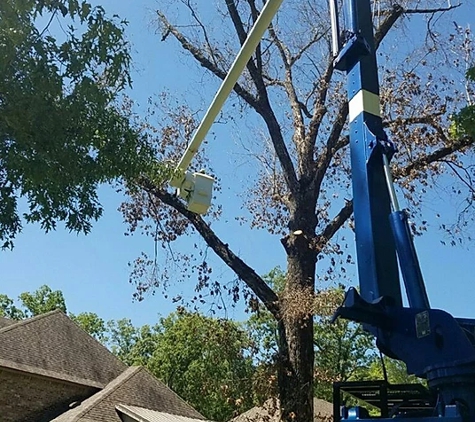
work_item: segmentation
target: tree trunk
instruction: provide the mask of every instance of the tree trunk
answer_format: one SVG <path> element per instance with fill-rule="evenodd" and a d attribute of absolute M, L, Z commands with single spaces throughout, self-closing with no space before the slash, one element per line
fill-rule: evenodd
<path fill-rule="evenodd" d="M 287 261 L 288 265 L 286 283 L 281 302 L 282 319 L 278 323 L 279 335 L 279 350 L 280 364 L 278 368 L 279 394 L 283 421 L 302 422 L 308 422 L 313 421 L 313 378 L 314 368 L 313 327 L 316 254 L 315 249 L 311 247 L 311 241 L 314 237 L 316 222 L 316 218 L 312 218 L 315 214 L 315 199 L 305 197 L 310 196 L 307 191 L 298 203 L 303 205 L 294 212 L 289 225 L 292 234 L 281 240 L 287 253 Z"/>
<path fill-rule="evenodd" d="M 282 420 L 288 422 L 308 422 L 313 421 L 313 364 L 314 360 L 313 351 L 313 318 L 308 318 L 305 320 L 301 320 L 287 324 L 282 319 L 279 323 L 279 345 L 280 363 L 278 369 L 278 376 L 279 394 L 282 416 Z"/>

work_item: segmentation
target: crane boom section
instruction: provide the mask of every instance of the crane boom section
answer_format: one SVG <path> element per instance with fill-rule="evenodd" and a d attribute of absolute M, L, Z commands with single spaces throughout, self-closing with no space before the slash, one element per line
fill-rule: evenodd
<path fill-rule="evenodd" d="M 171 185 L 179 188 L 183 180 L 183 176 L 206 136 L 228 97 L 233 89 L 244 69 L 254 53 L 264 34 L 282 4 L 283 0 L 268 0 L 265 4 L 261 12 L 236 57 L 199 125 L 182 157 L 177 165 L 176 169 L 181 176 L 177 179 L 172 180 Z"/>

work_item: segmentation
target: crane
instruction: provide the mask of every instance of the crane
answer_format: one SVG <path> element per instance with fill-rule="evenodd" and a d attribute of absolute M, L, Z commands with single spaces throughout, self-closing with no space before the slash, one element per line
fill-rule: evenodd
<path fill-rule="evenodd" d="M 341 32 L 337 0 L 330 0 L 330 11 L 332 26 L 334 65 L 336 69 L 346 72 L 348 92 L 350 146 L 359 290 L 351 288 L 347 291 L 343 305 L 337 311 L 334 317 L 343 317 L 363 324 L 364 328 L 375 336 L 378 348 L 387 356 L 401 360 L 406 364 L 408 372 L 427 380 L 427 389 L 421 385 L 392 386 L 385 382 L 336 383 L 334 387 L 335 421 L 349 419 L 367 420 L 371 417 L 362 407 L 340 408 L 341 393 L 346 392 L 380 408 L 382 419 L 395 417 L 428 422 L 444 420 L 470 422 L 475 422 L 475 320 L 455 318 L 445 311 L 431 308 L 408 223 L 407 213 L 400 209 L 391 175 L 390 161 L 397 149 L 384 131 L 380 111 L 379 86 L 370 0 L 344 0 L 350 27 Z M 402 275 L 409 306 L 403 307 L 399 271 Z"/>

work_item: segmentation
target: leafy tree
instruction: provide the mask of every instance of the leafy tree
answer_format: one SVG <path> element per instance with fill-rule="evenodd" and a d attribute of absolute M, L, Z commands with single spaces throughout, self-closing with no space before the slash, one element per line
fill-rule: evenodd
<path fill-rule="evenodd" d="M 217 421 L 224 421 L 249 408 L 255 403 L 251 387 L 254 374 L 252 356 L 253 348 L 249 335 L 234 321 L 209 318 L 202 315 L 182 310 L 160 319 L 158 324 L 152 327 L 143 327 L 132 349 L 127 350 L 127 362 L 145 364 L 152 373 L 208 418 Z"/>
<path fill-rule="evenodd" d="M 286 3 L 250 61 L 243 76 L 234 87 L 230 119 L 237 119 L 236 109 L 257 117 L 256 134 L 264 134 L 262 143 L 252 142 L 244 135 L 241 141 L 262 166 L 243 194 L 243 206 L 248 212 L 225 210 L 225 218 L 230 220 L 235 217 L 252 228 L 266 229 L 270 234 L 278 235 L 287 255 L 286 281 L 283 293 L 279 296 L 232 248 L 232 243 L 218 232 L 219 227 L 211 224 L 221 213 L 219 192 L 215 201 L 217 206 L 207 218 L 188 212 L 182 201 L 168 191 L 166 181 L 145 177 L 139 186 L 130 186 L 130 200 L 122 208 L 132 232 L 141 227 L 163 248 L 157 247 L 157 257 L 141 257 L 133 277 L 139 298 L 144 291 L 170 283 L 170 268 L 159 267 L 168 257 L 175 266 L 180 258 L 184 264 L 177 278 L 187 279 L 197 273 L 197 291 L 207 290 L 214 296 L 222 294 L 227 288 L 211 277 L 211 264 L 196 240 L 196 254 L 181 254 L 172 249 L 173 243 L 187 235 L 201 236 L 206 244 L 235 273 L 238 280 L 228 291 L 236 299 L 242 291 L 251 292 L 271 313 L 278 323 L 278 380 L 280 401 L 284 409 L 283 419 L 299 422 L 312 419 L 314 357 L 313 324 L 317 261 L 321 262 L 320 277 L 343 278 L 349 250 L 340 229 L 351 228 L 352 209 L 347 129 L 348 105 L 344 82 L 333 70 L 327 1 L 307 0 Z M 469 37 L 454 31 L 450 11 L 454 7 L 443 1 L 416 1 L 406 0 L 397 4 L 392 1 L 380 1 L 374 11 L 374 42 L 383 71 L 381 94 L 384 122 L 391 137 L 397 141 L 399 152 L 392 164 L 395 178 L 402 188 L 410 206 L 417 206 L 424 196 L 420 193 L 430 189 L 447 168 L 446 162 L 460 163 L 461 154 L 473 146 L 473 137 L 453 138 L 448 132 L 449 115 L 457 109 L 460 97 L 453 80 L 464 64 L 459 46 Z M 173 13 L 167 14 L 165 1 L 157 13 L 163 40 L 173 40 L 197 64 L 219 80 L 223 80 L 236 53 L 259 14 L 263 1 L 222 0 L 212 10 L 206 4 L 182 0 L 173 3 Z M 196 124 L 192 113 L 182 106 L 163 115 L 157 133 L 158 161 L 174 160 L 189 139 Z M 417 31 L 404 33 L 404 23 L 418 22 Z M 448 69 L 440 63 L 450 63 L 450 71 L 455 77 L 447 77 Z M 197 161 L 197 168 L 206 166 L 202 159 Z"/>
<path fill-rule="evenodd" d="M 96 313 L 90 312 L 82 312 L 76 315 L 69 312 L 69 317 L 79 325 L 82 329 L 102 343 L 106 343 L 108 339 L 107 333 L 107 329 L 106 324 L 103 319 L 99 317 Z"/>
<path fill-rule="evenodd" d="M 344 301 L 344 289 L 341 287 L 320 292 L 318 296 L 319 309 L 317 311 L 314 340 L 315 346 L 315 375 L 316 381 L 315 396 L 332 402 L 332 384 L 336 381 L 360 380 L 366 375 L 367 369 L 375 359 L 376 351 L 372 336 L 363 330 L 361 325 L 340 318 L 334 321 L 332 317 L 338 306 Z"/>
<path fill-rule="evenodd" d="M 139 150 L 145 151 L 143 140 L 132 126 L 130 112 L 118 108 L 118 96 L 130 82 L 129 70 L 130 62 L 129 47 L 124 37 L 125 22 L 107 18 L 103 7 L 92 7 L 89 2 L 78 0 L 60 0 L 26 1 L 2 0 L 0 6 L 0 142 L 0 247 L 11 248 L 16 234 L 21 230 L 22 221 L 37 223 L 46 231 L 55 229 L 58 221 L 63 221 L 69 231 L 88 232 L 93 221 L 100 217 L 102 210 L 96 194 L 98 184 L 133 175 L 139 170 Z M 57 38 L 51 29 L 57 19 L 62 21 L 60 34 Z M 21 214 L 18 203 L 19 196 L 26 200 L 27 210 Z"/>
<path fill-rule="evenodd" d="M 46 313 L 60 308 L 65 314 L 67 310 L 65 300 L 62 291 L 58 290 L 54 291 L 47 285 L 43 285 L 33 293 L 27 292 L 21 293 L 19 296 L 20 302 L 25 309 L 24 314 L 25 317 L 31 317 Z"/>
<path fill-rule="evenodd" d="M 15 301 L 4 294 L 0 294 L 0 316 L 16 320 L 20 320 L 43 314 L 58 309 L 67 314 L 67 305 L 63 294 L 61 290 L 54 291 L 47 285 L 43 285 L 33 292 L 24 292 L 20 294 L 18 298 L 19 306 L 15 306 Z M 105 344 L 108 338 L 107 328 L 103 320 L 97 314 L 90 312 L 83 312 L 76 315 L 70 313 L 69 317 L 74 321 L 89 334 L 101 342 Z"/>
<path fill-rule="evenodd" d="M 108 333 L 108 346 L 113 353 L 126 364 L 131 365 L 135 364 L 134 349 L 139 339 L 139 330 L 133 325 L 131 320 L 126 318 L 108 321 L 107 325 Z"/>
<path fill-rule="evenodd" d="M 23 311 L 15 306 L 13 300 L 4 294 L 0 294 L 0 317 L 4 317 L 9 318 L 15 320 L 19 320 L 24 319 L 25 315 Z"/>
<path fill-rule="evenodd" d="M 381 359 L 375 359 L 369 367 L 369 371 L 363 379 L 373 380 L 378 379 L 387 379 L 390 383 L 395 384 L 424 383 L 423 380 L 407 373 L 406 365 L 402 362 L 385 356 Z"/>

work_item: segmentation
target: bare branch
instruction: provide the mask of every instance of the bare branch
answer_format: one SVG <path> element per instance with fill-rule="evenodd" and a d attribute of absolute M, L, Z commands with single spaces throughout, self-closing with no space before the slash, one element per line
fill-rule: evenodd
<path fill-rule="evenodd" d="M 254 63 L 252 57 L 247 64 L 247 68 L 256 87 L 258 92 L 258 96 L 262 96 L 265 91 L 266 93 L 265 85 L 262 74 L 262 60 L 260 60 L 260 48 L 260 44 L 259 44 L 256 51 L 256 55 L 259 59 Z M 226 0 L 226 5 L 232 21 L 235 28 L 241 45 L 246 41 L 247 35 L 243 23 L 239 14 L 234 0 Z M 256 67 L 256 63 L 258 64 Z"/>
<path fill-rule="evenodd" d="M 475 188 L 473 185 L 472 177 L 471 176 L 467 169 L 462 166 L 450 161 L 446 160 L 439 160 L 442 162 L 446 164 L 463 184 L 467 187 L 469 191 L 475 194 Z M 460 173 L 460 172 L 464 173 L 465 177 L 461 174 Z"/>
<path fill-rule="evenodd" d="M 436 8 L 416 9 L 418 8 L 412 9 L 407 9 L 403 12 L 406 14 L 430 14 L 444 12 L 450 11 L 459 7 L 463 4 L 459 2 L 459 4 L 441 8 Z"/>
<path fill-rule="evenodd" d="M 260 49 L 260 44 L 256 52 L 258 60 L 257 59 L 258 68 L 251 59 L 248 63 L 248 70 L 257 88 L 259 106 L 254 108 L 263 118 L 266 123 L 277 155 L 284 172 L 284 176 L 290 191 L 295 195 L 298 190 L 298 183 L 296 173 L 290 156 L 284 141 L 281 129 L 267 95 L 267 89 L 264 81 L 262 63 Z M 243 43 L 247 35 L 235 4 L 234 0 L 227 0 L 226 4 L 241 43 Z M 253 1 L 249 1 L 250 6 L 253 19 L 257 19 L 257 10 Z"/>
<path fill-rule="evenodd" d="M 206 222 L 198 215 L 188 211 L 182 202 L 175 196 L 158 187 L 154 186 L 152 182 L 146 179 L 142 179 L 140 183 L 142 187 L 146 192 L 159 199 L 164 203 L 172 207 L 182 215 L 187 218 L 207 243 L 220 258 L 237 274 L 263 303 L 266 307 L 277 319 L 280 318 L 280 311 L 278 305 L 278 297 L 274 292 L 256 272 L 237 256 L 233 253 L 228 244 L 223 243 Z"/>
<path fill-rule="evenodd" d="M 317 249 L 317 255 L 321 252 L 326 244 L 332 239 L 335 234 L 345 223 L 349 219 L 353 212 L 353 201 L 349 199 L 342 208 L 337 214 L 327 225 L 324 229 L 317 237 L 316 247 Z"/>
<path fill-rule="evenodd" d="M 419 171 L 425 168 L 430 164 L 439 161 L 452 154 L 463 150 L 470 146 L 474 145 L 475 141 L 474 137 L 463 137 L 451 142 L 451 144 L 438 149 L 426 155 L 422 155 L 405 167 L 395 171 L 394 176 L 395 180 L 398 179 L 409 176 L 414 171 Z"/>
<path fill-rule="evenodd" d="M 236 82 L 233 90 L 258 113 L 264 120 L 270 133 L 273 144 L 283 170 L 285 179 L 290 190 L 295 196 L 299 188 L 296 174 L 292 160 L 285 144 L 281 129 L 279 123 L 271 106 L 263 80 L 261 75 L 258 76 L 262 81 L 262 89 L 258 91 L 258 99 Z M 216 66 L 194 45 L 175 27 L 169 23 L 165 15 L 158 10 L 157 13 L 167 33 L 171 33 L 179 42 L 183 48 L 191 53 L 192 55 L 200 64 L 222 80 L 226 77 L 226 72 L 220 69 Z"/>
<path fill-rule="evenodd" d="M 189 10 L 193 19 L 195 20 L 199 27 L 200 27 L 210 55 L 213 59 L 215 66 L 217 66 L 217 62 L 213 49 L 212 45 L 208 36 L 208 33 L 204 25 L 197 14 L 195 9 L 190 2 L 190 0 L 185 0 L 187 1 L 183 1 L 183 2 Z"/>
<path fill-rule="evenodd" d="M 334 69 L 333 64 L 333 60 L 329 60 L 327 67 L 317 86 L 319 86 L 313 110 L 313 115 L 309 124 L 306 142 L 314 148 L 316 141 L 320 126 L 324 116 L 325 116 L 327 110 L 325 106 L 326 100 L 327 98 L 330 81 L 332 77 Z"/>
<path fill-rule="evenodd" d="M 402 124 L 406 125 L 421 124 L 428 124 L 434 126 L 435 122 L 434 118 L 442 116 L 445 113 L 441 112 L 437 112 L 429 115 L 418 116 L 404 117 L 398 117 L 392 120 L 383 122 L 384 128 L 394 124 Z M 444 134 L 444 139 L 446 138 Z"/>
<path fill-rule="evenodd" d="M 315 33 L 313 37 L 306 45 L 301 48 L 295 56 L 291 56 L 289 62 L 290 66 L 293 66 L 305 53 L 305 52 L 322 39 L 326 34 L 326 32 L 325 32 L 321 34 Z"/>
<path fill-rule="evenodd" d="M 192 55 L 199 63 L 203 67 L 211 71 L 215 75 L 223 81 L 228 73 L 218 67 L 202 53 L 203 52 L 190 42 L 176 27 L 169 23 L 165 15 L 161 12 L 157 10 L 157 14 L 167 33 L 171 33 L 177 40 L 185 50 L 189 51 Z M 234 87 L 234 91 L 247 103 L 254 108 L 258 108 L 258 103 L 256 97 L 246 90 L 237 82 Z"/>
<path fill-rule="evenodd" d="M 349 139 L 345 137 L 343 142 L 340 141 L 342 131 L 347 119 L 348 113 L 348 103 L 345 102 L 341 104 L 334 122 L 325 147 L 319 156 L 317 161 L 316 170 L 314 176 L 314 186 L 317 196 L 320 189 L 326 172 L 336 152 L 349 143 Z"/>

